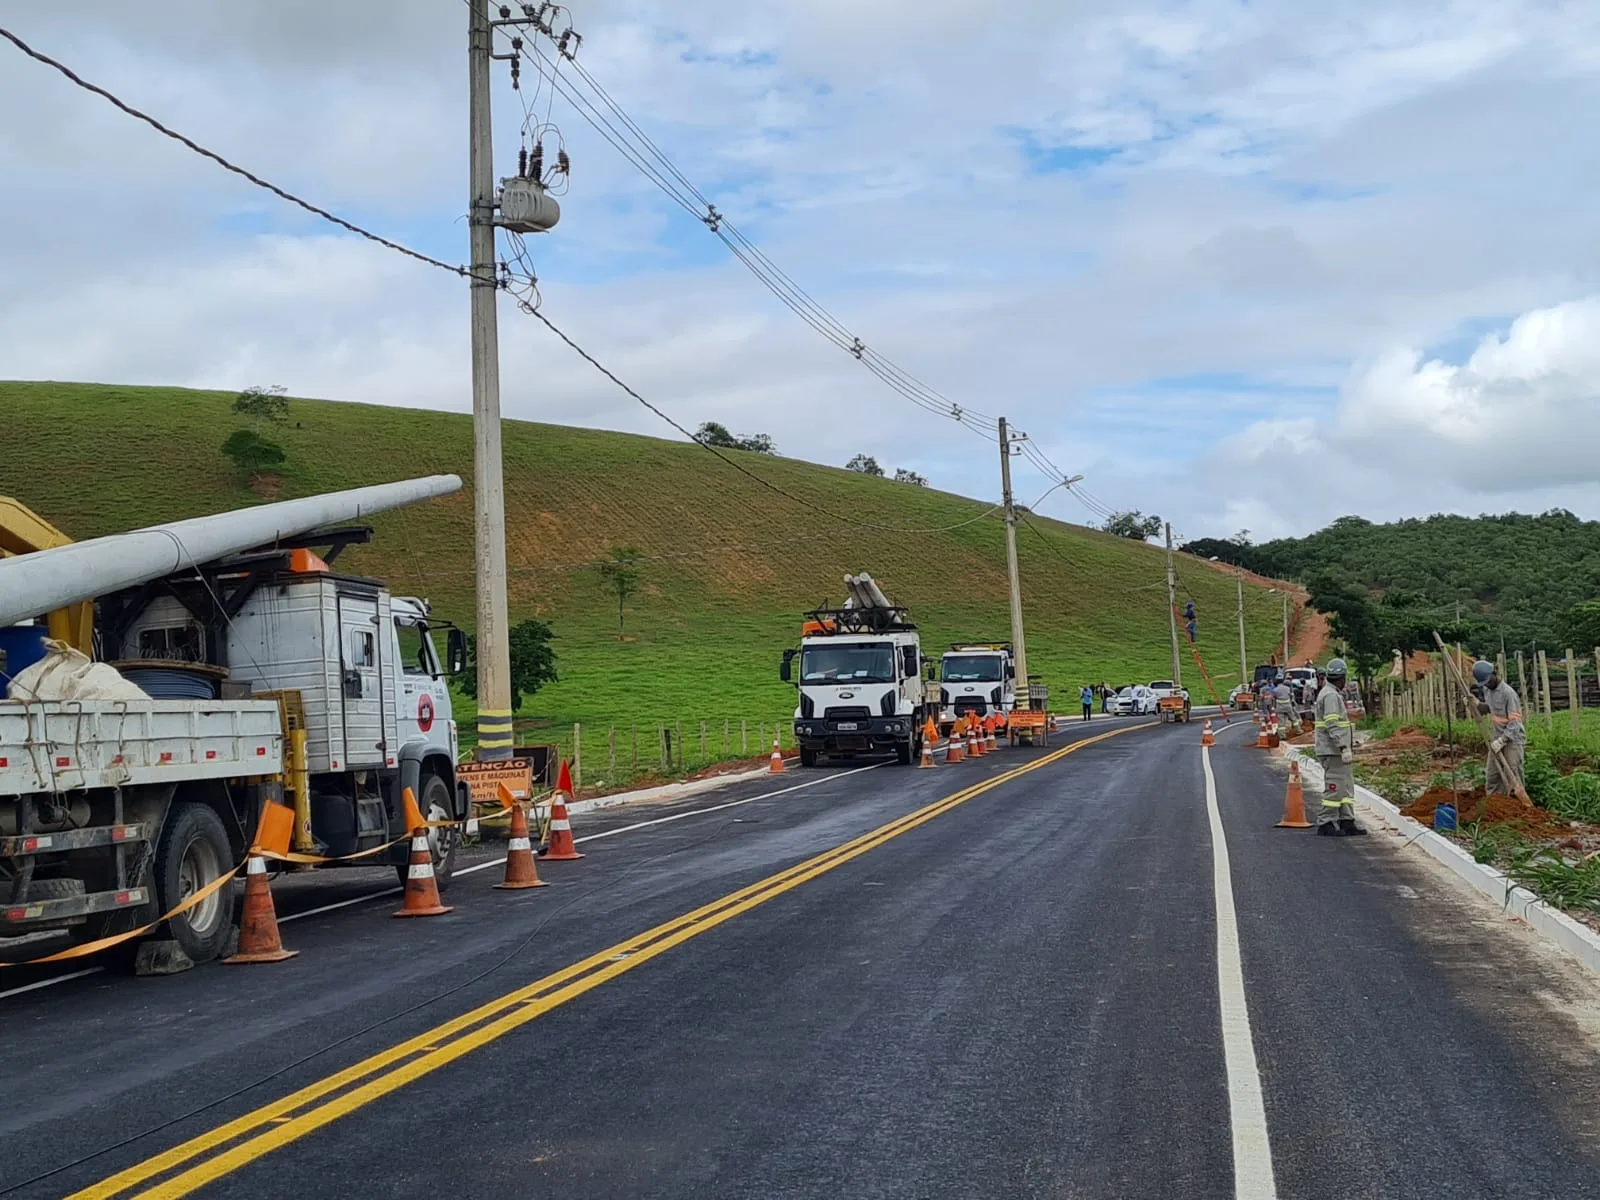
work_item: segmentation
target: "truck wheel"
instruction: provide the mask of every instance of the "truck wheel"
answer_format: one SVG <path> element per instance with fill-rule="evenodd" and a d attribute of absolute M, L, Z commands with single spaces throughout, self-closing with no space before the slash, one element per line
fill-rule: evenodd
<path fill-rule="evenodd" d="M 896 744 L 896 760 L 898 765 L 907 766 L 912 764 L 916 756 L 916 747 L 913 737 L 907 737 L 904 741 Z"/>
<path fill-rule="evenodd" d="M 437 775 L 429 774 L 423 778 L 418 805 L 426 821 L 430 823 L 427 834 L 432 856 L 436 884 L 441 892 L 447 888 L 453 876 L 455 852 L 461 841 L 461 827 L 457 825 L 436 826 L 431 823 L 454 820 L 454 813 L 450 806 L 451 796 L 449 786 Z M 409 872 L 409 863 L 395 865 L 401 887 L 405 886 Z"/>
<path fill-rule="evenodd" d="M 815 749 L 802 746 L 799 751 L 800 765 L 804 768 L 813 768 L 817 766 L 820 758 L 819 752 Z"/>
<path fill-rule="evenodd" d="M 161 912 L 168 911 L 224 874 L 232 859 L 229 837 L 217 813 L 203 804 L 182 801 L 170 810 L 157 848 L 155 870 L 157 901 Z M 215 890 L 195 906 L 166 922 L 166 933 L 195 964 L 214 960 L 223 950 L 231 929 L 232 894 L 226 886 Z"/>

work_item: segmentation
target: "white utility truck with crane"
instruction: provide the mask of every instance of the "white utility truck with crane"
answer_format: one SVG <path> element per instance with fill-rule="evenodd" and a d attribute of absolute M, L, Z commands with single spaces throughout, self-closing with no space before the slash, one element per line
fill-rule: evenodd
<path fill-rule="evenodd" d="M 901 765 L 909 765 L 919 757 L 925 723 L 937 710 L 937 695 L 930 701 L 933 683 L 924 684 L 919 634 L 906 608 L 892 604 L 868 573 L 844 577 L 848 595 L 842 608 L 820 608 L 804 615 L 801 646 L 785 650 L 780 670 L 781 679 L 798 684 L 798 701 L 793 723 L 802 766 L 815 767 L 823 756 L 844 756 L 893 752 Z"/>
<path fill-rule="evenodd" d="M 946 735 L 957 721 L 969 714 L 981 719 L 997 714 L 1007 718 L 1016 708 L 1017 683 L 1014 657 L 1011 644 L 1007 643 L 956 643 L 942 655 L 940 667 L 940 709 L 939 726 Z"/>
<path fill-rule="evenodd" d="M 0 782 L 0 939 L 65 928 L 78 940 L 94 940 L 148 925 L 239 863 L 253 841 L 265 801 L 285 803 L 294 813 L 291 849 L 311 857 L 407 869 L 403 789 L 410 788 L 430 822 L 464 820 L 469 798 L 456 776 L 457 737 L 444 676 L 465 666 L 465 635 L 449 627 L 449 665 L 441 663 L 431 638 L 428 602 L 392 596 L 383 583 L 332 569 L 344 547 L 371 539 L 370 527 L 345 525 L 370 514 L 455 492 L 461 481 L 451 474 L 277 503 L 73 543 L 14 503 L 0 507 L 14 534 L 0 567 Z M 154 931 L 195 963 L 215 958 L 230 940 L 233 896 L 223 888 Z M 429 831 L 440 883 L 448 882 L 458 837 L 456 826 Z"/>

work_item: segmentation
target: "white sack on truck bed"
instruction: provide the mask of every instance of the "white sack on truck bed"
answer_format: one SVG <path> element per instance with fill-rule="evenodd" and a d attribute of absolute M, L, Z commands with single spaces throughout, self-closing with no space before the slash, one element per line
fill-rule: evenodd
<path fill-rule="evenodd" d="M 22 702 L 112 700 L 148 700 L 147 694 L 108 664 L 94 662 L 79 651 L 62 642 L 46 640 L 46 657 L 20 671 L 12 680 L 7 691 L 9 699 Z"/>

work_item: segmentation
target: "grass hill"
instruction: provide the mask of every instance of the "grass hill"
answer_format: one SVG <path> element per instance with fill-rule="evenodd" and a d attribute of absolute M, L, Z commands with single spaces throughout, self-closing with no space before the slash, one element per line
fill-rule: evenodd
<path fill-rule="evenodd" d="M 1600 597 L 1600 522 L 1582 521 L 1569 512 L 1557 510 L 1536 516 L 1517 514 L 1471 517 L 1440 514 L 1379 525 L 1350 515 L 1305 538 L 1276 540 L 1246 547 L 1219 541 L 1195 542 L 1184 548 L 1202 556 L 1214 555 L 1266 574 L 1305 581 L 1320 575 L 1356 582 L 1376 591 L 1415 593 L 1422 611 L 1441 625 L 1454 621 L 1457 605 L 1477 650 L 1492 653 L 1503 644 L 1509 649 L 1560 648 L 1574 637 L 1585 648 L 1591 643 L 1571 630 L 1571 607 Z"/>
<path fill-rule="evenodd" d="M 503 428 L 512 620 L 535 615 L 553 625 L 561 679 L 525 704 L 525 713 L 564 726 L 583 721 L 586 732 L 637 722 L 645 747 L 655 746 L 654 722 L 679 721 L 696 734 L 703 719 L 717 739 L 725 722 L 787 720 L 794 692 L 777 678 L 780 651 L 796 642 L 801 611 L 843 597 L 842 575 L 869 569 L 895 601 L 909 605 L 934 653 L 953 639 L 997 639 L 1009 636 L 1003 528 L 995 514 L 940 534 L 900 534 L 841 524 L 761 487 L 690 443 L 507 420 Z M 0 382 L 5 451 L 0 457 L 0 494 L 14 495 L 78 539 L 256 503 L 440 472 L 459 472 L 468 488 L 446 499 L 377 517 L 375 542 L 346 552 L 340 567 L 385 578 L 397 592 L 426 595 L 441 614 L 471 626 L 473 579 L 470 418 L 462 415 L 302 399 L 291 400 L 287 426 L 271 434 L 288 453 L 279 475 L 253 491 L 218 449 L 242 421 L 231 413 L 232 394 L 170 388 Z M 1031 667 L 1069 708 L 1081 683 L 1147 681 L 1170 671 L 1163 564 L 1159 549 L 1036 516 L 1018 534 Z M 897 528 L 928 529 L 970 521 L 991 507 L 984 502 L 790 459 L 740 453 L 741 462 L 782 488 L 836 513 Z M 1234 578 L 1205 563 L 1179 558 L 1179 601 L 1194 598 L 1201 616 L 1199 645 L 1221 689 L 1238 681 Z M 595 565 L 614 546 L 632 546 L 646 555 L 640 594 L 629 603 L 623 639 Z M 1279 601 L 1254 580 L 1245 585 L 1251 661 L 1263 661 L 1278 637 Z M 1186 650 L 1186 679 L 1199 686 Z"/>

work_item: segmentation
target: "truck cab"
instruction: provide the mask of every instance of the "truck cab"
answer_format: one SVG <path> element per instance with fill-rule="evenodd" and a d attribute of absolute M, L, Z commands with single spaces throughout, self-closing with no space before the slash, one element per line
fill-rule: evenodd
<path fill-rule="evenodd" d="M 955 644 L 942 655 L 940 669 L 940 725 L 947 728 L 969 713 L 981 718 L 997 713 L 1008 714 L 1016 708 L 1016 675 L 1011 646 L 1007 644 Z"/>
<path fill-rule="evenodd" d="M 846 578 L 852 586 L 852 602 L 842 608 L 817 610 L 805 615 L 800 648 L 786 650 L 779 672 L 783 680 L 797 684 L 798 699 L 793 726 L 803 767 L 814 767 L 824 755 L 841 756 L 893 752 L 901 765 L 910 765 L 921 750 L 922 727 L 929 715 L 919 636 L 905 609 L 888 604 L 869 576 Z"/>

